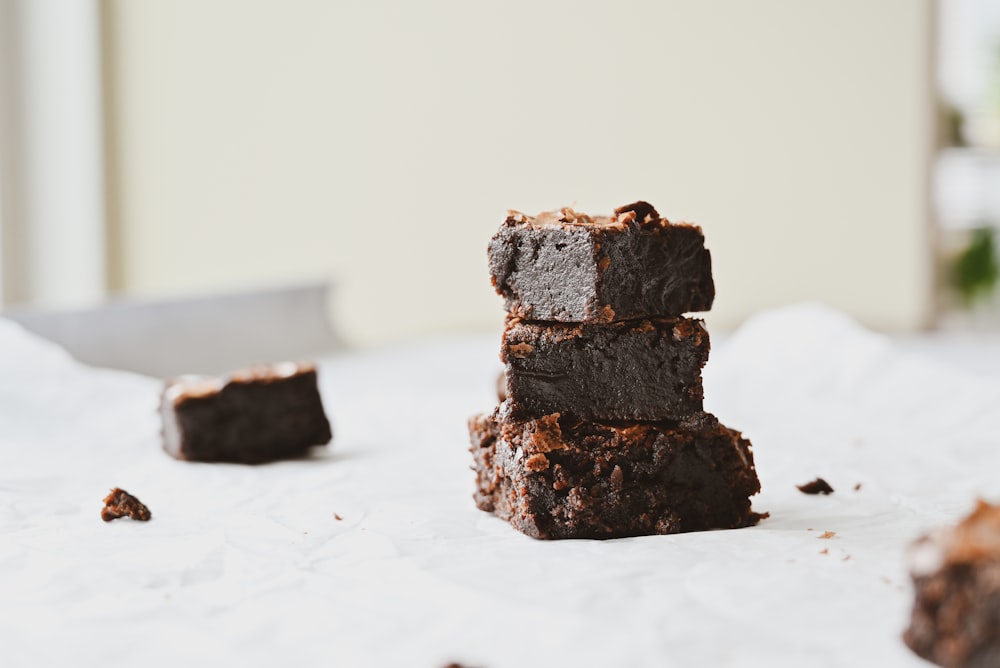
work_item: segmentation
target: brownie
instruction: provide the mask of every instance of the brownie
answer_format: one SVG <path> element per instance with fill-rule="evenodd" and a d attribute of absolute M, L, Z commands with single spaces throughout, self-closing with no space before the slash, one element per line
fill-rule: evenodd
<path fill-rule="evenodd" d="M 915 599 L 910 626 L 904 634 L 904 641 L 917 654 L 927 660 L 949 668 L 994 668 L 1000 665 L 1000 507 L 980 501 L 974 512 L 954 527 L 941 528 L 919 539 L 910 549 L 909 558 L 915 593 Z"/>
<path fill-rule="evenodd" d="M 120 488 L 114 488 L 104 499 L 104 506 L 101 512 L 102 521 L 109 522 L 119 518 L 126 517 L 138 521 L 150 521 L 152 512 L 139 499 Z"/>
<path fill-rule="evenodd" d="M 668 222 L 648 203 L 638 202 L 616 209 L 614 216 L 588 216 L 568 208 L 531 217 L 512 210 L 489 246 L 489 264 L 492 282 L 510 314 L 530 320 L 572 322 L 605 322 L 647 317 L 677 316 L 689 312 L 710 310 L 715 296 L 710 254 L 704 245 L 704 235 L 697 225 Z"/>
<path fill-rule="evenodd" d="M 703 393 L 701 370 L 709 355 L 709 337 L 701 321 L 687 318 L 652 319 L 604 324 L 574 324 L 529 322 L 510 318 L 503 335 L 501 357 L 506 365 L 507 393 L 513 414 L 520 419 L 558 413 L 584 419 L 617 421 L 622 420 L 660 421 L 681 419 L 702 409 Z"/>
<path fill-rule="evenodd" d="M 618 425 L 568 419 L 556 414 L 524 422 L 511 418 L 507 402 L 491 414 L 477 415 L 468 421 L 478 485 L 474 497 L 478 507 L 510 522 L 519 531 L 539 539 L 586 538 L 609 538 L 754 526 L 763 516 L 752 511 L 749 497 L 760 491 L 749 442 L 708 413 L 698 413 L 676 424 L 631 423 Z"/>
<path fill-rule="evenodd" d="M 796 486 L 799 491 L 808 495 L 828 495 L 834 493 L 834 490 L 830 484 L 821 477 L 814 478 L 814 480 L 804 484 Z"/>
<path fill-rule="evenodd" d="M 332 439 L 332 432 L 321 401 L 315 368 L 307 364 L 283 363 L 235 372 L 227 378 L 183 377 L 167 381 L 161 398 L 162 432 L 164 449 L 177 459 L 215 462 L 256 463 L 303 456 L 314 446 L 326 444 Z"/>

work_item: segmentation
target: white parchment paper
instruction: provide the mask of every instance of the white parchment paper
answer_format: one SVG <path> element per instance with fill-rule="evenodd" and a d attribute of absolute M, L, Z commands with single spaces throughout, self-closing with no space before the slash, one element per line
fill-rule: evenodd
<path fill-rule="evenodd" d="M 953 520 L 970 509 L 977 494 L 1000 501 L 1000 383 L 906 355 L 836 312 L 811 305 L 763 313 L 714 350 L 705 374 L 707 408 L 752 439 L 763 489 L 753 505 L 772 516 L 753 529 L 604 541 L 539 542 L 474 507 L 465 420 L 495 403 L 498 338 L 439 339 L 378 352 L 337 356 L 321 363 L 321 386 L 335 432 L 334 446 L 311 459 L 253 467 L 174 462 L 158 446 L 157 380 L 82 366 L 54 347 L 0 320 L 0 666 L 218 665 L 442 666 L 453 660 L 487 668 L 538 666 L 921 666 L 900 641 L 912 598 L 902 556 L 908 542 L 926 527 Z M 154 513 L 150 523 L 100 521 L 101 498 L 115 485 L 135 493 Z M 820 475 L 837 489 L 831 496 L 804 496 L 794 487 Z"/>

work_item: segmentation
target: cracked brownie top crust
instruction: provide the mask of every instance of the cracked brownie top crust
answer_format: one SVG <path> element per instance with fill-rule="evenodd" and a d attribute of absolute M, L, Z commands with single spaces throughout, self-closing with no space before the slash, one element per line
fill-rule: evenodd
<path fill-rule="evenodd" d="M 602 423 L 573 419 L 554 414 L 533 420 L 519 420 L 510 416 L 509 404 L 503 404 L 493 413 L 472 417 L 469 426 L 477 479 L 476 505 L 497 515 L 524 533 L 537 538 L 607 538 L 753 526 L 764 516 L 752 511 L 749 497 L 760 491 L 750 444 L 737 432 L 724 427 L 712 414 L 698 413 L 679 423 Z"/>

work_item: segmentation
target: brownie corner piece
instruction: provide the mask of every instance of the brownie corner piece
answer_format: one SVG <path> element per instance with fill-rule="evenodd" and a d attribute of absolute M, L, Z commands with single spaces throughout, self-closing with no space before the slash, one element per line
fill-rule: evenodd
<path fill-rule="evenodd" d="M 477 417 L 479 428 L 470 430 L 477 477 L 476 505 L 508 521 L 523 534 L 542 539 L 583 538 L 609 538 L 753 526 L 766 515 L 753 512 L 749 498 L 760 490 L 749 442 L 708 414 L 700 413 L 676 425 L 637 423 L 624 426 L 566 419 L 556 413 L 533 420 L 514 420 L 506 403 L 491 415 Z"/>
<path fill-rule="evenodd" d="M 235 372 L 224 378 L 205 376 L 184 376 L 167 381 L 161 395 L 162 438 L 164 450 L 177 459 L 195 461 L 244 463 L 251 464 L 304 456 L 312 447 L 328 444 L 332 438 L 332 431 L 319 394 L 317 370 L 312 364 L 286 362 L 272 365 L 263 365 Z"/>
<path fill-rule="evenodd" d="M 970 515 L 954 526 L 940 528 L 920 538 L 910 547 L 908 555 L 915 595 L 910 623 L 903 636 L 904 641 L 917 655 L 936 664 L 950 668 L 984 668 L 1000 666 L 1000 507 L 980 501 Z"/>
<path fill-rule="evenodd" d="M 569 322 L 606 322 L 652 316 L 661 317 L 711 309 L 715 294 L 710 252 L 705 246 L 703 233 L 697 225 L 670 222 L 644 201 L 617 208 L 612 216 L 591 216 L 567 208 L 531 216 L 511 211 L 489 244 L 489 264 L 492 283 L 504 300 L 509 314 L 533 320 Z"/>

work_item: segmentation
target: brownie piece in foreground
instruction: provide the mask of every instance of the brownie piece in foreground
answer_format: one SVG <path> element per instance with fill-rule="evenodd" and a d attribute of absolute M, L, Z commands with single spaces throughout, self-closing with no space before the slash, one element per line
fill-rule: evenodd
<path fill-rule="evenodd" d="M 501 358 L 506 364 L 507 393 L 513 415 L 519 418 L 536 417 L 557 413 L 585 419 L 610 421 L 633 420 L 657 421 L 682 419 L 702 409 L 703 395 L 701 371 L 708 358 L 710 345 L 709 336 L 701 321 L 687 318 L 672 318 L 598 324 L 540 323 L 514 319 L 508 321 L 502 340 Z"/>
<path fill-rule="evenodd" d="M 667 222 L 645 201 L 618 208 L 613 216 L 589 216 L 566 208 L 532 217 L 512 211 L 489 245 L 489 264 L 493 286 L 505 300 L 506 309 L 510 314 L 532 320 L 574 322 L 606 322 L 644 317 L 676 316 L 689 312 L 710 310 L 715 296 L 710 254 L 704 245 L 704 235 L 697 225 Z"/>
<path fill-rule="evenodd" d="M 475 416 L 468 422 L 478 486 L 474 496 L 477 507 L 510 522 L 516 529 L 537 539 L 604 538 L 748 527 L 767 515 L 753 512 L 749 498 L 760 490 L 749 442 L 740 433 L 723 426 L 711 414 L 699 413 L 675 425 L 655 424 L 615 425 L 565 419 L 556 414 L 529 421 L 510 420 L 505 404 L 492 413 Z"/>
<path fill-rule="evenodd" d="M 167 382 L 161 398 L 162 432 L 164 449 L 177 459 L 214 462 L 257 463 L 305 455 L 312 447 L 328 443 L 333 435 L 323 408 L 314 367 L 307 364 L 283 363 L 258 367 L 234 373 L 224 379 L 200 376 L 174 379 Z"/>
<path fill-rule="evenodd" d="M 910 626 L 904 634 L 905 643 L 922 658 L 948 668 L 994 668 L 1000 665 L 1000 507 L 980 501 L 975 511 L 956 526 L 939 529 L 916 541 L 909 551 L 910 567 L 916 594 Z"/>

